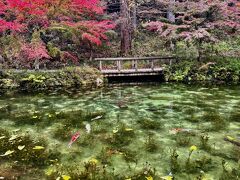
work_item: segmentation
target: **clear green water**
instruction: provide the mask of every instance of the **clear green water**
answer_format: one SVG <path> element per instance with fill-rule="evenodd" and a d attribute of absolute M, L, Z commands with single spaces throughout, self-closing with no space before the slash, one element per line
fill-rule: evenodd
<path fill-rule="evenodd" d="M 111 87 L 93 91 L 68 93 L 41 93 L 32 95 L 14 94 L 0 96 L 0 177 L 7 179 L 65 179 L 69 176 L 73 179 L 150 179 L 166 179 L 172 176 L 176 179 L 239 179 L 240 171 L 240 147 L 223 139 L 227 138 L 235 142 L 240 142 L 240 94 L 239 87 L 213 87 L 209 88 L 203 87 L 167 84 L 163 84 L 155 86 L 133 86 Z M 80 136 L 69 149 L 68 144 L 72 135 L 79 131 Z M 85 124 L 90 124 L 91 132 L 87 134 Z"/>

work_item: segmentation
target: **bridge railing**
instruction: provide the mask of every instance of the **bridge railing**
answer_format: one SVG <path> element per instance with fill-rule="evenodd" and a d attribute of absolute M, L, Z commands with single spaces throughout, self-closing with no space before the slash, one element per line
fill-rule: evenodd
<path fill-rule="evenodd" d="M 139 66 L 139 61 L 146 61 L 148 62 L 144 65 L 148 65 L 151 67 L 146 69 L 154 71 L 156 68 L 156 61 L 161 62 L 168 63 L 166 64 L 172 65 L 173 62 L 177 60 L 176 59 L 175 57 L 120 57 L 116 58 L 95 58 L 95 61 L 99 61 L 99 70 L 102 71 L 106 71 L 111 69 L 104 69 L 103 66 L 103 62 L 105 62 L 110 61 L 116 63 L 116 65 L 117 69 L 113 69 L 119 71 L 123 70 L 122 66 L 124 62 L 129 61 L 131 61 L 131 70 L 133 70 L 138 71 L 139 69 L 138 64 Z M 129 68 L 128 70 L 130 70 Z"/>

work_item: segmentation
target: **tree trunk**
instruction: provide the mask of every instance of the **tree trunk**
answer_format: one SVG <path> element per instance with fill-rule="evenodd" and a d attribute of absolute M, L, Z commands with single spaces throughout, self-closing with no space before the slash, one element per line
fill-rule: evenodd
<path fill-rule="evenodd" d="M 34 66 L 35 70 L 39 70 L 40 68 L 39 69 L 40 64 L 39 59 L 36 59 L 34 62 Z"/>
<path fill-rule="evenodd" d="M 132 17 L 133 15 L 132 19 L 133 17 L 133 28 L 135 32 L 137 29 L 137 9 L 136 5 L 137 7 L 135 0 L 134 1 L 132 12 Z"/>
<path fill-rule="evenodd" d="M 171 0 L 169 4 L 169 5 L 167 13 L 167 18 L 171 23 L 175 23 L 175 15 L 173 11 L 174 9 L 175 4 L 175 0 Z"/>
<path fill-rule="evenodd" d="M 121 0 L 121 19 L 121 28 L 120 26 L 121 32 L 121 54 L 122 56 L 126 56 L 130 54 L 131 52 L 131 47 L 132 39 L 131 34 L 132 30 L 131 25 L 131 21 L 128 9 L 128 5 L 126 0 Z"/>

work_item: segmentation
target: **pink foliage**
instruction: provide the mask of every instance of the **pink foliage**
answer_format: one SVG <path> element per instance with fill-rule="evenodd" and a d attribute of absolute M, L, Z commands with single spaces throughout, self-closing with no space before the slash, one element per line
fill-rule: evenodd
<path fill-rule="evenodd" d="M 69 52 L 65 51 L 64 51 L 62 56 L 61 59 L 63 62 L 71 61 L 72 62 L 75 64 L 78 64 L 78 57 Z"/>
<path fill-rule="evenodd" d="M 33 61 L 37 60 L 50 59 L 51 57 L 49 55 L 47 50 L 45 46 L 42 42 L 37 42 L 39 43 L 26 43 L 22 44 L 21 49 L 18 55 L 18 58 L 21 58 L 22 60 Z"/>
<path fill-rule="evenodd" d="M 230 35 L 235 35 L 240 33 L 240 4 L 239 0 L 229 0 L 225 1 L 217 0 L 201 0 L 197 1 L 188 1 L 188 3 L 184 2 L 175 2 L 175 6 L 178 11 L 184 12 L 176 17 L 176 21 L 179 23 L 161 22 L 159 21 L 146 23 L 145 26 L 149 31 L 154 31 L 160 34 L 160 36 L 165 38 L 172 39 L 183 39 L 187 41 L 197 40 L 200 41 L 216 41 L 216 37 L 214 37 L 213 30 L 221 30 L 226 33 Z M 169 5 L 172 1 L 169 0 L 165 1 L 160 0 L 160 2 L 168 8 Z M 212 18 L 208 18 L 205 14 L 211 14 Z"/>

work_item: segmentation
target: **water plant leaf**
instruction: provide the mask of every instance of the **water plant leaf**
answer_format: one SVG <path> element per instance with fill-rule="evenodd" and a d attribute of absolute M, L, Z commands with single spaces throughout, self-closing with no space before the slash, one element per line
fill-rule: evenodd
<path fill-rule="evenodd" d="M 20 151 L 24 149 L 25 147 L 25 145 L 21 146 L 19 144 L 18 148 Z"/>
<path fill-rule="evenodd" d="M 34 116 L 31 118 L 35 119 L 39 117 L 38 116 Z"/>
<path fill-rule="evenodd" d="M 0 155 L 2 157 L 7 156 L 15 152 L 13 151 L 9 150 L 4 153 L 6 154 Z"/>
<path fill-rule="evenodd" d="M 71 177 L 67 175 L 62 175 L 63 180 L 67 180 L 71 179 Z"/>
<path fill-rule="evenodd" d="M 45 148 L 42 146 L 36 146 L 32 148 L 34 149 L 32 150 L 41 150 Z"/>
<path fill-rule="evenodd" d="M 9 140 L 10 141 L 12 141 L 18 138 L 18 136 L 16 135 L 12 135 Z"/>
<path fill-rule="evenodd" d="M 133 129 L 131 128 L 126 128 L 125 131 L 133 131 Z"/>

